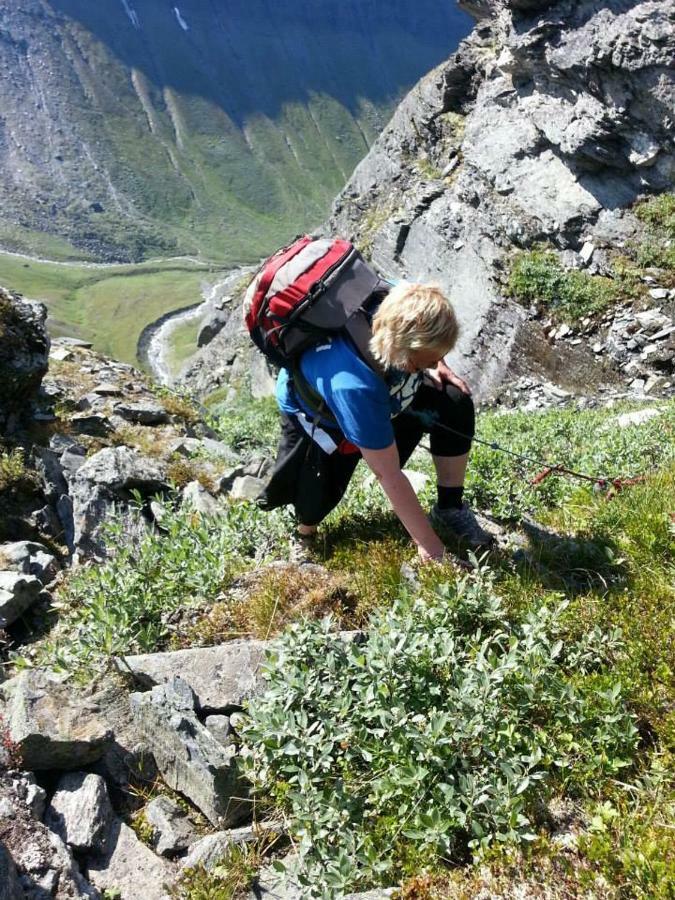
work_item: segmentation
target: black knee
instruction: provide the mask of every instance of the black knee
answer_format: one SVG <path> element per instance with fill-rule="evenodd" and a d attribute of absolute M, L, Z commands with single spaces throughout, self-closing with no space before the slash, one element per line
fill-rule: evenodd
<path fill-rule="evenodd" d="M 438 392 L 443 399 L 438 401 L 438 410 L 439 414 L 438 425 L 431 430 L 431 450 L 435 455 L 448 456 L 459 456 L 469 452 L 475 432 L 475 407 L 472 397 L 464 393 L 450 384 L 443 393 Z"/>

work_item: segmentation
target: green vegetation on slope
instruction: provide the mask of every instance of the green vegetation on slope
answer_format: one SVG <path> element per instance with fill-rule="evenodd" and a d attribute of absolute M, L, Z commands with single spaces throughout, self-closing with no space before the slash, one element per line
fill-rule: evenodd
<path fill-rule="evenodd" d="M 227 593 L 231 583 L 267 560 L 287 557 L 291 517 L 287 512 L 263 513 L 250 503 L 230 504 L 214 520 L 165 507 L 162 536 L 150 534 L 128 549 L 113 530 L 116 555 L 110 562 L 73 573 L 61 591 L 58 624 L 34 657 L 72 672 L 97 667 L 112 654 L 208 644 L 248 634 L 267 636 L 297 620 L 276 646 L 269 693 L 255 705 L 249 738 L 260 780 L 277 799 L 301 848 L 308 849 L 300 864 L 314 888 L 331 898 L 340 885 L 365 886 L 404 878 L 404 897 L 426 900 L 471 896 L 485 880 L 507 891 L 514 880 L 555 886 L 554 896 L 669 898 L 675 888 L 675 856 L 671 839 L 675 779 L 674 654 L 675 563 L 672 513 L 675 508 L 675 403 L 665 403 L 656 419 L 619 429 L 616 409 L 481 415 L 480 434 L 536 456 L 557 459 L 595 474 L 645 475 L 645 479 L 611 498 L 573 480 L 551 477 L 536 487 L 530 483 L 538 467 L 520 465 L 484 447 L 475 448 L 468 491 L 479 506 L 490 509 L 520 535 L 520 552 L 493 551 L 474 575 L 460 577 L 452 567 L 423 569 L 417 600 L 398 571 L 413 551 L 378 487 L 361 466 L 343 503 L 324 526 L 321 552 L 330 575 L 313 583 L 277 571 L 254 582 L 247 595 Z M 223 434 L 240 448 L 273 447 L 277 427 L 269 402 L 251 403 L 222 421 Z M 344 646 L 319 619 L 329 610 L 340 627 L 366 627 L 372 634 L 366 645 Z M 562 845 L 550 830 L 548 803 L 574 809 L 574 826 Z M 207 891 L 210 881 L 202 871 L 194 884 Z M 185 615 L 190 628 L 173 624 L 177 613 Z M 481 861 L 482 870 L 466 865 L 472 856 Z"/>
<path fill-rule="evenodd" d="M 217 280 L 224 272 L 207 264 L 186 260 L 168 260 L 132 265 L 107 266 L 59 264 L 33 261 L 6 254 L 0 254 L 0 284 L 29 298 L 42 300 L 49 308 L 49 330 L 53 335 L 68 334 L 90 340 L 98 351 L 125 362 L 137 364 L 136 350 L 138 338 L 143 328 L 167 312 L 194 304 L 202 299 L 201 290 L 203 285 Z M 183 341 L 179 353 L 188 355 Z"/>
<path fill-rule="evenodd" d="M 611 277 L 604 277 L 564 267 L 556 253 L 552 249 L 538 248 L 517 254 L 511 265 L 506 289 L 508 294 L 524 304 L 538 306 L 556 318 L 571 322 L 601 312 L 620 300 L 648 299 L 647 286 L 643 279 L 649 269 L 660 269 L 660 283 L 669 286 L 675 285 L 675 194 L 665 193 L 640 202 L 634 206 L 634 213 L 645 225 L 644 233 L 619 253 L 611 252 L 612 264 Z"/>

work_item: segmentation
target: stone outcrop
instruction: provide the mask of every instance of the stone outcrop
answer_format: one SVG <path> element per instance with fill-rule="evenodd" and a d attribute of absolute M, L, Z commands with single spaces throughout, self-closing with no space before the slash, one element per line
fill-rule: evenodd
<path fill-rule="evenodd" d="M 121 673 L 130 672 L 138 683 L 147 689 L 166 683 L 175 675 L 187 683 L 196 696 L 199 708 L 202 713 L 216 712 L 240 707 L 258 691 L 262 683 L 260 669 L 265 654 L 266 642 L 254 640 L 237 640 L 210 647 L 128 656 L 117 660 L 117 666 Z"/>
<path fill-rule="evenodd" d="M 87 459 L 78 469 L 73 479 L 70 492 L 73 508 L 74 532 L 74 544 L 80 556 L 89 557 L 94 556 L 103 557 L 106 553 L 103 526 L 112 515 L 127 518 L 127 530 L 143 532 L 143 519 L 129 510 L 135 490 L 145 499 L 169 489 L 164 469 L 158 463 L 143 456 L 135 450 L 125 446 L 105 448 Z"/>
<path fill-rule="evenodd" d="M 450 361 L 484 397 L 509 373 L 513 357 L 528 352 L 519 335 L 529 330 L 534 341 L 543 337 L 521 309 L 505 298 L 499 280 L 513 250 L 547 240 L 560 250 L 579 251 L 597 234 L 596 246 L 625 242 L 636 232 L 636 219 L 621 210 L 647 191 L 671 187 L 675 170 L 672 136 L 672 110 L 675 106 L 675 11 L 671 2 L 550 2 L 484 0 L 462 4 L 480 23 L 455 56 L 424 78 L 402 104 L 335 204 L 327 229 L 350 236 L 367 249 L 375 265 L 390 277 L 439 283 L 454 300 L 463 331 Z"/>
<path fill-rule="evenodd" d="M 81 853 L 99 850 L 113 818 L 113 813 L 104 779 L 99 775 L 83 772 L 75 772 L 63 776 L 59 781 L 46 813 L 45 824 L 54 832 L 73 850 Z"/>
<path fill-rule="evenodd" d="M 47 370 L 50 341 L 45 326 L 47 311 L 43 305 L 29 302 L 17 295 L 0 288 L 0 433 L 11 431 L 28 418 L 42 380 Z"/>
<path fill-rule="evenodd" d="M 28 669 L 0 686 L 0 695 L 6 702 L 4 715 L 9 737 L 16 747 L 24 767 L 30 771 L 61 769 L 71 770 L 80 768 L 98 759 L 111 736 L 110 730 L 101 717 L 100 710 L 81 696 L 61 677 L 44 670 Z"/>
<path fill-rule="evenodd" d="M 133 694 L 131 698 L 132 711 L 167 785 L 190 799 L 214 825 L 232 825 L 246 818 L 250 806 L 246 801 L 247 788 L 238 778 L 235 764 L 236 748 L 223 746 L 198 719 L 195 709 L 196 699 L 188 683 L 176 676 L 164 685 L 157 686 L 147 693 Z"/>

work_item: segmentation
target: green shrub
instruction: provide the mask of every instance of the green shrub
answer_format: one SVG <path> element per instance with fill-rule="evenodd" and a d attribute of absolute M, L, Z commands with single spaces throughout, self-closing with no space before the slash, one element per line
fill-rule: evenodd
<path fill-rule="evenodd" d="M 516 412 L 508 414 L 488 413 L 478 418 L 478 434 L 484 440 L 497 442 L 510 450 L 553 463 L 559 462 L 575 470 L 599 477 L 629 477 L 665 466 L 675 458 L 675 404 L 669 403 L 663 407 L 662 415 L 636 427 L 619 428 L 614 421 L 620 410 L 588 410 L 564 409 L 533 413 Z M 467 478 L 467 493 L 478 508 L 490 511 L 498 517 L 519 519 L 524 515 L 564 503 L 583 487 L 588 490 L 593 486 L 569 477 L 552 476 L 533 486 L 532 479 L 544 466 L 515 459 L 483 445 L 476 445 L 473 450 Z"/>
<path fill-rule="evenodd" d="M 619 648 L 596 630 L 581 643 L 566 645 L 558 638 L 560 610 L 535 603 L 522 621 L 509 621 L 489 571 L 482 569 L 454 584 L 440 584 L 413 602 L 402 596 L 390 609 L 375 614 L 363 643 L 348 642 L 331 632 L 331 622 L 295 624 L 277 643 L 266 664 L 266 694 L 250 703 L 250 720 L 244 731 L 249 774 L 262 791 L 274 793 L 285 812 L 300 855 L 294 873 L 310 896 L 330 898 L 357 887 L 396 881 L 406 860 L 418 866 L 463 858 L 467 846 L 477 855 L 493 844 L 534 840 L 534 809 L 552 783 L 575 791 L 591 783 L 596 787 L 629 764 L 636 745 L 636 729 L 623 704 L 620 686 L 604 669 Z"/>
<path fill-rule="evenodd" d="M 251 399 L 233 406 L 228 406 L 224 403 L 214 405 L 211 409 L 212 417 L 208 422 L 222 441 L 238 452 L 260 449 L 272 451 L 275 447 L 279 431 L 279 410 L 273 397 L 258 399 Z"/>
<path fill-rule="evenodd" d="M 666 193 L 653 197 L 636 205 L 635 215 L 654 230 L 662 233 L 666 238 L 675 238 L 675 193 Z"/>
<path fill-rule="evenodd" d="M 519 254 L 514 260 L 508 283 L 508 293 L 522 303 L 541 305 L 558 317 L 572 321 L 603 310 L 618 299 L 618 287 L 609 279 L 590 275 L 586 272 L 564 269 L 555 253 L 551 251 L 536 250 Z"/>
<path fill-rule="evenodd" d="M 675 238 L 675 193 L 664 193 L 637 204 L 634 211 L 637 217 L 647 225 L 647 233 L 635 250 L 636 260 L 641 267 L 656 267 L 671 272 L 675 271 L 675 246 L 673 242 Z"/>
<path fill-rule="evenodd" d="M 101 657 L 138 652 L 151 652 L 164 648 L 171 634 L 170 617 L 188 608 L 202 608 L 214 602 L 234 576 L 271 552 L 282 553 L 289 530 L 288 518 L 282 513 L 264 513 L 251 503 L 227 503 L 219 516 L 207 517 L 184 508 L 176 510 L 164 503 L 160 516 L 161 532 L 148 530 L 140 540 L 132 541 L 125 537 L 123 523 L 113 521 L 107 529 L 107 545 L 115 550 L 104 564 L 78 569 L 66 582 L 57 604 L 62 616 L 57 633 L 42 647 L 40 661 L 56 668 L 69 671 L 95 664 Z"/>

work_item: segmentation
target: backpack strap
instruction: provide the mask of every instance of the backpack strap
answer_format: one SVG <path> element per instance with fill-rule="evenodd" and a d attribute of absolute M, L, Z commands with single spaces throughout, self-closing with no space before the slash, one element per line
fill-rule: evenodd
<path fill-rule="evenodd" d="M 379 279 L 377 287 L 357 311 L 351 315 L 343 329 L 349 336 L 362 359 L 379 377 L 384 378 L 385 369 L 373 355 L 369 346 L 372 335 L 372 321 L 374 314 L 391 287 L 387 281 Z M 313 389 L 301 373 L 299 357 L 290 369 L 293 387 L 301 401 L 313 412 L 315 425 L 323 418 L 337 427 L 337 422 L 332 412 L 321 395 Z"/>

